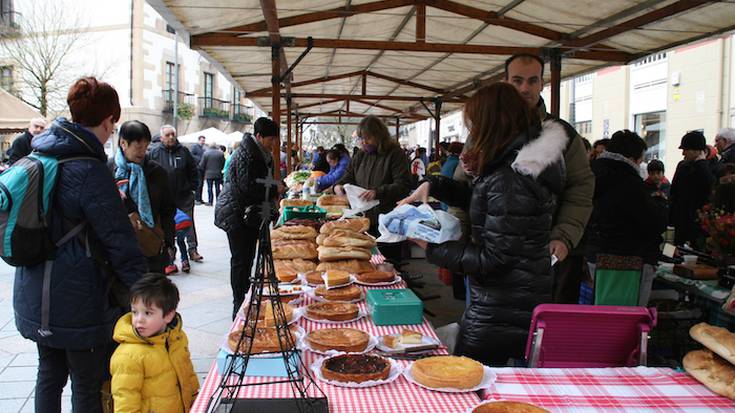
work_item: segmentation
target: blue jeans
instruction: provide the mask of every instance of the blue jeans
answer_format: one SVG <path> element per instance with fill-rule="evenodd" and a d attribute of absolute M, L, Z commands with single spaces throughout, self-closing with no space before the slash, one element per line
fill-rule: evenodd
<path fill-rule="evenodd" d="M 61 396 L 68 377 L 71 376 L 72 388 L 72 405 L 74 413 L 102 413 L 101 390 L 102 384 L 108 374 L 108 367 L 110 356 L 110 346 L 101 346 L 85 350 L 70 350 L 53 348 L 37 344 L 39 361 L 35 395 L 35 413 L 61 413 Z"/>
<path fill-rule="evenodd" d="M 213 186 L 216 193 L 216 198 L 219 198 L 220 193 L 222 184 L 222 179 L 207 179 L 208 197 L 208 203 L 212 205 L 215 193 L 213 191 Z"/>
<path fill-rule="evenodd" d="M 182 262 L 189 260 L 188 252 L 185 240 L 189 236 L 190 228 L 184 228 L 186 229 L 177 230 L 176 235 L 176 242 L 178 246 L 179 250 L 181 254 L 181 258 Z M 171 260 L 174 261 L 175 259 L 175 253 Z"/>

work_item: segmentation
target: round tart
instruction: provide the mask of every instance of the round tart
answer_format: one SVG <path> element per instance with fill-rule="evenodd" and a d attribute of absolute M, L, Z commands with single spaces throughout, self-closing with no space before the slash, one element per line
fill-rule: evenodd
<path fill-rule="evenodd" d="M 387 379 L 390 373 L 391 365 L 387 359 L 378 356 L 361 354 L 345 354 L 325 359 L 322 364 L 321 369 L 321 373 L 326 380 L 344 382 L 350 382 L 361 383 L 367 381 L 374 381 Z"/>
<path fill-rule="evenodd" d="M 251 351 L 253 353 L 276 352 L 281 350 L 276 331 L 274 327 L 257 327 Z M 248 350 L 249 340 L 246 336 L 242 338 L 242 342 L 238 350 L 237 345 L 242 335 L 242 328 L 239 328 L 228 335 L 228 347 L 234 352 L 245 352 Z M 295 344 L 295 336 L 296 326 L 293 325 L 287 330 L 291 339 L 291 344 Z M 288 346 L 287 350 L 291 350 L 292 346 Z M 287 342 L 283 342 L 285 347 Z"/>
<path fill-rule="evenodd" d="M 351 301 L 356 300 L 362 297 L 362 289 L 355 285 L 348 285 L 348 286 L 331 289 L 328 289 L 324 286 L 320 286 L 316 288 L 315 293 L 318 296 L 330 301 Z"/>
<path fill-rule="evenodd" d="M 356 277 L 360 282 L 367 283 L 376 283 L 391 282 L 395 280 L 395 274 L 391 272 L 381 271 L 373 271 L 357 274 Z"/>
<path fill-rule="evenodd" d="M 344 302 L 335 302 L 330 301 L 326 302 L 320 302 L 311 304 L 307 306 L 306 311 L 307 316 L 313 319 L 321 320 L 342 321 L 352 320 L 358 317 L 359 313 L 359 309 L 357 305 Z"/>
<path fill-rule="evenodd" d="M 342 270 L 328 270 L 325 272 L 326 284 L 332 286 L 342 285 L 346 284 L 350 282 L 350 273 L 346 271 Z"/>
<path fill-rule="evenodd" d="M 314 330 L 307 335 L 307 341 L 312 348 L 319 351 L 325 351 L 334 350 L 344 352 L 363 352 L 367 347 L 370 336 L 363 331 L 351 328 L 326 328 L 324 329 Z"/>
<path fill-rule="evenodd" d="M 278 271 L 276 271 L 276 277 L 280 282 L 289 283 L 293 282 L 296 278 L 297 278 L 298 274 L 296 271 L 291 268 L 285 268 Z"/>
<path fill-rule="evenodd" d="M 415 381 L 429 388 L 442 388 L 469 389 L 478 385 L 482 380 L 484 374 L 484 370 L 482 364 L 469 358 L 461 356 L 436 356 L 422 359 L 415 361 L 411 368 L 411 373 Z"/>
<path fill-rule="evenodd" d="M 549 411 L 527 403 L 511 401 L 497 401 L 480 405 L 473 409 L 471 413 L 549 413 Z"/>
<path fill-rule="evenodd" d="M 275 327 L 275 319 L 273 306 L 271 301 L 263 301 L 258 315 L 258 320 L 259 324 L 263 323 L 262 324 L 267 327 Z M 294 309 L 290 305 L 284 304 L 282 306 L 286 317 L 287 323 L 293 319 L 293 315 Z"/>
<path fill-rule="evenodd" d="M 306 280 L 308 284 L 317 285 L 322 285 L 324 284 L 324 280 L 321 276 L 325 273 L 322 271 L 310 271 L 305 274 Z"/>

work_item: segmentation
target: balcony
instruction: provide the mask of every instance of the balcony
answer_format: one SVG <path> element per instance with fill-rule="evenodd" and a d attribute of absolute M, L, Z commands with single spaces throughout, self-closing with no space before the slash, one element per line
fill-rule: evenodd
<path fill-rule="evenodd" d="M 252 107 L 248 107 L 240 104 L 233 105 L 233 110 L 232 121 L 243 124 L 252 124 L 252 117 L 250 113 L 252 112 Z"/>
<path fill-rule="evenodd" d="M 173 97 L 177 95 L 178 114 L 180 118 L 190 118 L 194 111 L 196 100 L 195 95 L 190 93 L 180 92 L 177 94 L 172 90 L 168 89 L 164 89 L 162 92 L 164 103 L 162 112 L 167 113 L 173 113 L 174 102 Z"/>
<path fill-rule="evenodd" d="M 205 118 L 226 119 L 230 119 L 230 110 L 231 102 L 228 101 L 210 97 L 198 97 L 199 111 L 199 116 Z"/>
<path fill-rule="evenodd" d="M 22 17 L 20 13 L 13 11 L 8 11 L 0 13 L 0 37 L 12 36 L 18 34 L 20 31 L 20 24 Z"/>

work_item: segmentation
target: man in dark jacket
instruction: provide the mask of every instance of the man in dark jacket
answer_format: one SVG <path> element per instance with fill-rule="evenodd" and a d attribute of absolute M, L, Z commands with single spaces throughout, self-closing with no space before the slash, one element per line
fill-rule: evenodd
<path fill-rule="evenodd" d="M 15 138 L 8 152 L 9 158 L 8 165 L 12 165 L 20 159 L 30 154 L 32 150 L 31 146 L 31 142 L 33 138 L 43 132 L 46 126 L 46 120 L 43 118 L 35 118 L 30 121 L 28 129 Z"/>
<path fill-rule="evenodd" d="M 205 141 L 206 143 L 206 136 L 198 136 L 198 143 L 192 144 L 190 151 L 193 158 L 195 162 L 198 167 L 198 177 L 195 202 L 198 204 L 203 204 L 203 196 L 202 198 L 204 179 L 204 172 L 199 166 L 201 162 L 203 156 L 206 150 Z"/>
<path fill-rule="evenodd" d="M 199 165 L 199 170 L 204 172 L 204 178 L 207 182 L 208 194 L 208 203 L 205 205 L 213 206 L 214 192 L 219 199 L 223 176 L 222 172 L 225 162 L 224 154 L 218 145 L 213 143 L 207 151 L 203 155 Z"/>
<path fill-rule="evenodd" d="M 169 186 L 177 208 L 183 211 L 194 220 L 194 211 L 195 191 L 197 183 L 197 166 L 189 150 L 180 144 L 176 137 L 176 129 L 170 125 L 163 125 L 161 129 L 161 144 L 149 147 L 148 157 L 163 167 L 168 174 Z M 197 251 L 198 244 L 195 223 L 192 228 L 187 238 L 189 259 L 199 263 L 204 259 Z"/>
<path fill-rule="evenodd" d="M 256 180 L 273 176 L 274 168 L 279 166 L 274 161 L 271 154 L 279 136 L 279 129 L 271 119 L 261 117 L 254 123 L 254 135 L 245 135 L 238 149 L 234 153 L 227 172 L 227 180 L 215 208 L 215 225 L 226 232 L 231 253 L 231 284 L 233 295 L 233 319 L 242 305 L 246 293 L 250 286 L 250 276 L 261 223 L 260 207 L 265 198 L 266 187 Z M 271 200 L 275 203 L 278 193 L 274 188 L 270 190 Z"/>
<path fill-rule="evenodd" d="M 720 156 L 716 169 L 717 178 L 724 176 L 726 172 L 724 164 L 735 163 L 735 128 L 726 127 L 721 129 L 715 137 L 715 146 Z"/>
<path fill-rule="evenodd" d="M 692 131 L 683 136 L 680 147 L 683 153 L 684 159 L 677 166 L 670 190 L 670 224 L 675 227 L 675 245 L 682 245 L 688 242 L 692 248 L 703 249 L 706 235 L 698 221 L 698 212 L 709 199 L 714 181 L 710 168 L 706 159 L 706 141 L 704 135 L 698 131 Z"/>

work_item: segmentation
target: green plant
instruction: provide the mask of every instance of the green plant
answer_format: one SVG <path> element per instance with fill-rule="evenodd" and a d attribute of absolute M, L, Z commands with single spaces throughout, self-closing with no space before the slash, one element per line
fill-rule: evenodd
<path fill-rule="evenodd" d="M 242 123 L 251 123 L 251 118 L 249 114 L 245 113 L 235 113 L 233 117 L 233 121 L 239 122 Z"/>
<path fill-rule="evenodd" d="M 179 104 L 177 108 L 177 117 L 184 120 L 190 120 L 192 117 L 194 113 L 194 109 L 193 105 L 186 103 L 179 103 Z"/>
<path fill-rule="evenodd" d="M 207 107 L 203 109 L 202 116 L 205 117 L 223 118 L 227 118 L 229 115 L 228 111 L 222 110 L 212 107 Z"/>

